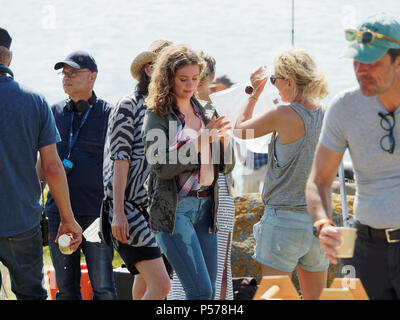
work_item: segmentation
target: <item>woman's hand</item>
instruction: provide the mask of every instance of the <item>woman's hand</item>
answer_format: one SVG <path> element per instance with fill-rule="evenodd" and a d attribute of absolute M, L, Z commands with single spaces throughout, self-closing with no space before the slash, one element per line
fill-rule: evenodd
<path fill-rule="evenodd" d="M 214 115 L 214 117 L 201 132 L 198 138 L 198 151 L 201 152 L 201 143 L 206 142 L 209 144 L 213 143 L 215 141 L 223 139 L 229 134 L 229 130 L 233 128 L 230 125 L 230 121 L 226 120 L 226 116 L 221 116 L 217 118 Z"/>
<path fill-rule="evenodd" d="M 112 234 L 114 238 L 122 243 L 126 243 L 127 242 L 127 238 L 129 238 L 129 225 L 126 217 L 124 213 L 119 214 L 115 212 L 114 212 L 111 226 L 112 232 Z"/>
<path fill-rule="evenodd" d="M 265 66 L 263 67 L 259 67 L 256 71 L 251 74 L 250 79 L 252 85 L 254 89 L 252 96 L 256 96 L 258 98 L 261 94 L 264 89 L 265 85 L 267 82 L 269 77 L 266 74 L 266 68 Z"/>

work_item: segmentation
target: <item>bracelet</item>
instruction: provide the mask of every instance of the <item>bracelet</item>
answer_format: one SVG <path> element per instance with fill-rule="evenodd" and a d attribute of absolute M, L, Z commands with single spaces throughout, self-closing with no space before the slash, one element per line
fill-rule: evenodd
<path fill-rule="evenodd" d="M 325 224 L 331 224 L 329 225 L 333 226 L 335 225 L 333 221 L 327 218 L 322 218 L 324 219 L 320 219 L 313 223 L 315 224 L 312 225 L 317 226 L 321 226 Z"/>
<path fill-rule="evenodd" d="M 249 98 L 249 99 L 253 99 L 257 101 L 258 99 L 259 98 L 253 95 L 252 94 Z"/>

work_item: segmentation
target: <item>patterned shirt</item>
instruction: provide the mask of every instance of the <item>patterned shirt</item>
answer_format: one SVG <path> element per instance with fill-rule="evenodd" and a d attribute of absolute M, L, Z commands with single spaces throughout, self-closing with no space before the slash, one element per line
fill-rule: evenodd
<path fill-rule="evenodd" d="M 113 199 L 113 188 L 114 160 L 120 159 L 129 161 L 129 168 L 125 193 L 124 211 L 129 223 L 129 233 L 128 244 L 134 246 L 148 246 L 153 247 L 157 245 L 146 218 L 132 204 L 132 202 L 144 208 L 148 208 L 148 199 L 144 184 L 150 172 L 150 166 L 146 160 L 142 138 L 141 131 L 146 110 L 144 103 L 144 97 L 136 92 L 134 94 L 121 98 L 114 109 L 111 111 L 104 152 L 104 165 L 103 169 L 104 181 L 104 192 L 106 197 Z M 110 201 L 110 219 L 112 221 L 113 201 Z"/>
<path fill-rule="evenodd" d="M 191 190 L 195 190 L 203 185 L 209 185 L 210 177 L 213 181 L 213 169 L 211 159 L 211 151 L 208 152 L 209 159 L 203 159 L 201 155 L 197 158 L 201 164 L 200 169 L 195 171 L 189 172 L 184 172 L 180 174 L 176 177 L 176 181 L 178 190 L 179 197 L 185 197 Z M 180 148 L 186 144 L 197 137 L 191 136 L 184 132 L 186 128 L 189 132 L 194 130 L 185 127 L 185 117 L 183 113 L 176 109 L 174 109 L 174 113 L 175 113 L 178 119 L 178 124 L 177 133 L 169 148 L 169 152 Z M 204 124 L 201 115 L 200 111 L 195 104 L 191 104 L 193 105 L 194 113 L 202 122 L 202 129 L 204 129 Z M 196 133 L 198 136 L 199 132 Z"/>

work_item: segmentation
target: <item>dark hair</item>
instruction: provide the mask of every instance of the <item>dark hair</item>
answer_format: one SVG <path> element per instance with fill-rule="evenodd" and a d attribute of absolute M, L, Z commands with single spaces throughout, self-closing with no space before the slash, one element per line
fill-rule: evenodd
<path fill-rule="evenodd" d="M 146 96 L 148 95 L 148 89 L 150 82 L 150 77 L 146 74 L 145 70 L 145 66 L 143 66 L 140 71 L 140 77 L 136 87 L 136 91 L 141 95 L 145 97 Z"/>
<path fill-rule="evenodd" d="M 396 60 L 397 56 L 399 56 L 400 54 L 400 49 L 395 49 L 391 48 L 393 49 L 389 49 L 387 53 L 390 55 L 392 63 Z"/>
<path fill-rule="evenodd" d="M 207 71 L 211 74 L 215 72 L 216 61 L 215 58 L 209 55 L 208 55 L 202 51 L 200 52 L 200 56 L 206 63 L 208 71 L 207 69 Z"/>

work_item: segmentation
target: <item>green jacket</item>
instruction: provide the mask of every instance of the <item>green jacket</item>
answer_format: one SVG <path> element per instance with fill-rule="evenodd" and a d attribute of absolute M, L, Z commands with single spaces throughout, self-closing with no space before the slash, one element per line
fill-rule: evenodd
<path fill-rule="evenodd" d="M 175 224 L 175 217 L 178 201 L 178 195 L 176 179 L 177 175 L 184 172 L 199 169 L 200 163 L 195 164 L 195 161 L 187 161 L 190 163 L 185 163 L 175 155 L 169 152 L 169 139 L 175 138 L 178 119 L 174 113 L 163 116 L 157 114 L 151 110 L 147 109 L 142 128 L 142 134 L 146 155 L 150 165 L 150 173 L 146 181 L 146 188 L 148 193 L 149 203 L 148 209 L 151 221 L 151 228 L 156 231 L 161 231 L 169 233 L 173 232 Z M 232 171 L 235 163 L 232 145 L 229 149 L 229 154 L 224 155 L 219 140 L 211 147 L 222 150 L 218 153 L 222 156 L 218 161 L 214 161 L 214 194 L 213 217 L 213 223 L 210 229 L 211 233 L 217 233 L 218 191 L 218 186 L 217 181 L 220 173 L 228 174 Z M 199 109 L 205 125 L 216 115 L 218 117 L 216 110 L 210 103 L 192 98 L 192 103 L 196 104 Z M 158 136 L 161 134 L 166 137 L 166 141 L 163 141 L 158 138 L 154 140 L 154 135 Z M 232 160 L 224 164 L 224 157 Z M 186 154 L 189 158 L 190 152 L 189 147 Z M 158 159 L 164 160 L 157 163 Z"/>

